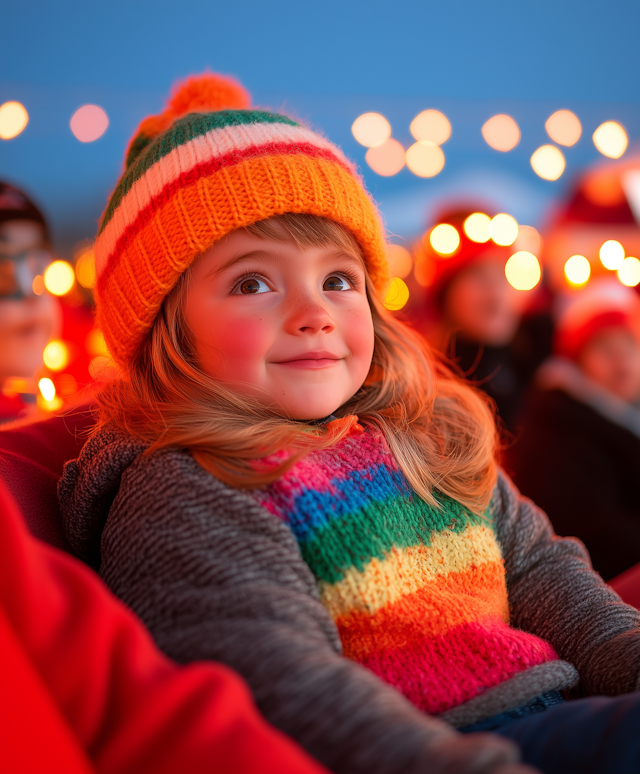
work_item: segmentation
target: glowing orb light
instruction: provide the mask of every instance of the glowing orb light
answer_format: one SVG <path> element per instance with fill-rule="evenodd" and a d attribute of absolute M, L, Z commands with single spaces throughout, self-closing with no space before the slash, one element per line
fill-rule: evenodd
<path fill-rule="evenodd" d="M 61 260 L 56 260 L 49 265 L 45 271 L 44 276 L 44 284 L 47 290 L 51 293 L 58 296 L 62 296 L 68 293 L 72 288 L 75 281 L 75 277 L 73 268 L 68 262 Z"/>
<path fill-rule="evenodd" d="M 517 123 L 511 116 L 504 114 L 498 114 L 489 119 L 482 127 L 482 135 L 489 146 L 494 149 L 503 152 L 508 152 L 517 146 L 520 140 L 520 130 Z"/>
<path fill-rule="evenodd" d="M 539 256 L 542 248 L 542 239 L 538 231 L 533 227 L 525 225 L 519 225 L 518 237 L 514 243 L 515 250 L 523 250 L 531 252 L 535 255 Z"/>
<path fill-rule="evenodd" d="M 503 246 L 508 246 L 513 244 L 518 237 L 519 229 L 518 223 L 512 216 L 505 213 L 500 213 L 490 220 L 490 235 L 492 240 L 497 244 Z"/>
<path fill-rule="evenodd" d="M 388 120 L 381 114 L 374 112 L 369 112 L 359 116 L 352 125 L 352 133 L 355 139 L 362 145 L 369 148 L 375 147 L 384 144 L 391 136 L 391 126 Z"/>
<path fill-rule="evenodd" d="M 491 218 L 484 213 L 477 212 L 468 216 L 464 222 L 463 228 L 466 235 L 470 240 L 479 243 L 486 243 L 491 237 L 490 227 L 491 225 Z"/>
<path fill-rule="evenodd" d="M 625 251 L 623 246 L 616 240 L 608 240 L 603 243 L 599 251 L 600 261 L 605 268 L 612 271 L 618 270 L 622 265 L 625 258 Z"/>
<path fill-rule="evenodd" d="M 429 237 L 429 241 L 434 251 L 442 256 L 451 256 L 456 252 L 460 244 L 460 236 L 457 230 L 453 225 L 443 223 L 434 227 L 430 233 Z"/>
<path fill-rule="evenodd" d="M 87 249 L 81 253 L 76 262 L 75 271 L 76 277 L 80 285 L 85 288 L 90 289 L 94 287 L 96 281 L 95 258 L 93 250 Z"/>
<path fill-rule="evenodd" d="M 505 268 L 505 274 L 509 283 L 514 289 L 522 291 L 529 291 L 536 287 L 541 278 L 541 269 L 540 264 L 536 256 L 529 252 L 525 251 L 518 251 L 511 256 L 506 263 Z"/>
<path fill-rule="evenodd" d="M 404 246 L 393 244 L 387 245 L 387 253 L 390 271 L 393 276 L 403 279 L 409 275 L 413 267 L 413 262 L 410 252 Z"/>
<path fill-rule="evenodd" d="M 558 110 L 551 115 L 545 123 L 545 127 L 550 138 L 557 143 L 569 147 L 578 142 L 582 133 L 582 126 L 577 116 L 572 112 L 568 110 Z"/>
<path fill-rule="evenodd" d="M 617 275 L 621 283 L 629 287 L 636 287 L 640 282 L 640 260 L 634 257 L 626 257 L 617 271 Z"/>
<path fill-rule="evenodd" d="M 29 118 L 28 112 L 21 103 L 14 101 L 8 101 L 0 106 L 0 138 L 6 140 L 12 139 L 20 134 L 28 124 Z"/>
<path fill-rule="evenodd" d="M 38 383 L 38 387 L 43 398 L 47 401 L 53 401 L 56 395 L 56 390 L 55 386 L 50 378 L 44 378 L 40 379 Z"/>
<path fill-rule="evenodd" d="M 63 341 L 55 340 L 48 343 L 43 352 L 43 361 L 46 367 L 53 371 L 60 371 L 67 367 L 70 358 L 69 353 L 69 349 Z"/>
<path fill-rule="evenodd" d="M 400 277 L 394 277 L 392 280 L 385 296 L 384 305 L 388 310 L 397 311 L 403 308 L 406 304 L 409 298 L 409 290 L 405 282 Z"/>
<path fill-rule="evenodd" d="M 447 117 L 440 111 L 433 109 L 429 109 L 422 112 L 414 118 L 409 127 L 412 135 L 417 141 L 425 141 L 440 145 L 447 141 L 451 135 L 451 125 Z"/>
<path fill-rule="evenodd" d="M 530 161 L 532 167 L 535 173 L 540 177 L 546 180 L 555 181 L 563 174 L 566 164 L 564 156 L 558 148 L 552 145 L 543 145 L 536 150 L 532 155 Z"/>
<path fill-rule="evenodd" d="M 425 178 L 435 177 L 444 167 L 445 163 L 445 157 L 441 147 L 430 141 L 421 141 L 413 144 L 406 152 L 406 163 L 408 168 L 416 175 Z"/>
<path fill-rule="evenodd" d="M 382 176 L 389 177 L 394 175 L 401 171 L 405 164 L 405 151 L 402 145 L 396 139 L 390 138 L 380 145 L 370 148 L 365 155 L 365 160 L 373 171 Z"/>
<path fill-rule="evenodd" d="M 45 290 L 44 277 L 41 275 L 36 275 L 33 280 L 32 285 L 32 290 L 35 295 L 41 295 Z"/>
<path fill-rule="evenodd" d="M 619 123 L 613 121 L 609 121 L 600 125 L 595 131 L 592 138 L 595 146 L 600 153 L 610 158 L 616 159 L 621 157 L 627 149 L 628 143 L 628 137 L 626 131 Z"/>
<path fill-rule="evenodd" d="M 109 124 L 109 119 L 104 109 L 96 105 L 88 104 L 79 108 L 74 113 L 70 121 L 70 127 L 72 132 L 77 139 L 84 143 L 90 143 L 100 138 L 106 130 Z"/>
<path fill-rule="evenodd" d="M 587 283 L 591 274 L 591 266 L 589 260 L 584 256 L 576 254 L 572 256 L 565 262 L 564 269 L 564 273 L 567 280 L 572 286 L 578 287 Z"/>

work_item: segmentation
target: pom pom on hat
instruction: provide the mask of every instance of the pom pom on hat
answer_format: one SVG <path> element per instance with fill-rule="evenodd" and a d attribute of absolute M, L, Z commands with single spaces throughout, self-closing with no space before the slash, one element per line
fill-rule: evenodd
<path fill-rule="evenodd" d="M 150 142 L 157 136 L 166 131 L 173 122 L 189 113 L 218 111 L 228 109 L 234 110 L 250 108 L 251 96 L 240 83 L 231 77 L 210 73 L 205 73 L 199 76 L 191 76 L 175 86 L 163 112 L 158 115 L 147 117 L 141 122 L 128 147 L 125 158 L 125 167 L 128 168 Z"/>

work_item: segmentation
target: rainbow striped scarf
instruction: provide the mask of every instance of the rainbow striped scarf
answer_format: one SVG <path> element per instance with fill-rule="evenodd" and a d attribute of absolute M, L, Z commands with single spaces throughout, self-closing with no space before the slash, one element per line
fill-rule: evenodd
<path fill-rule="evenodd" d="M 452 499 L 440 496 L 441 509 L 429 506 L 414 494 L 379 431 L 354 424 L 349 434 L 333 448 L 307 456 L 273 484 L 253 494 L 262 505 L 289 525 L 299 544 L 301 553 L 317 580 L 321 600 L 338 627 L 345 656 L 358 662 L 403 693 L 414 705 L 431 714 L 442 714 L 535 666 L 558 658 L 552 647 L 540 638 L 510 627 L 505 574 L 500 548 L 490 518 L 477 517 Z"/>

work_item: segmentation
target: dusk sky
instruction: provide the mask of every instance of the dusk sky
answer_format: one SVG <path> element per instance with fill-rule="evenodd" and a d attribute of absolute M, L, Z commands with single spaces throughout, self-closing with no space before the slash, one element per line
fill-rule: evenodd
<path fill-rule="evenodd" d="M 640 3 L 636 0 L 576 0 L 417 2 L 260 2 L 121 2 L 98 3 L 70 1 L 9 4 L 2 12 L 3 43 L 0 49 L 0 102 L 19 100 L 29 112 L 29 123 L 20 136 L 0 142 L 0 177 L 25 187 L 52 218 L 58 250 L 68 255 L 76 242 L 93 236 L 101 210 L 120 172 L 126 143 L 143 116 L 160 111 L 174 81 L 207 69 L 237 76 L 253 95 L 255 104 L 287 111 L 326 133 L 359 165 L 370 191 L 380 204 L 391 232 L 409 238 L 418 232 L 441 200 L 466 193 L 487 197 L 522 221 L 539 225 L 582 168 L 602 158 L 590 138 L 597 125 L 609 120 L 621 122 L 630 137 L 630 153 L 640 140 L 640 55 L 636 37 L 640 26 Z M 427 108 L 442 110 L 452 122 L 452 137 L 444 146 L 446 166 L 436 178 L 419 178 L 407 169 L 388 179 L 375 174 L 364 161 L 366 149 L 354 140 L 350 127 L 358 114 L 379 111 L 391 122 L 394 137 L 407 147 L 413 142 L 408 129 L 413 116 Z M 543 125 L 551 113 L 562 108 L 573 110 L 582 122 L 583 134 L 576 146 L 565 149 L 566 171 L 555 183 L 539 179 L 528 162 L 535 148 L 549 141 Z M 490 149 L 481 136 L 481 124 L 498 112 L 514 116 L 522 132 L 520 144 L 508 154 Z M 93 143 L 80 143 L 68 128 L 72 113 L 85 102 L 101 106 L 110 118 L 107 132 Z"/>

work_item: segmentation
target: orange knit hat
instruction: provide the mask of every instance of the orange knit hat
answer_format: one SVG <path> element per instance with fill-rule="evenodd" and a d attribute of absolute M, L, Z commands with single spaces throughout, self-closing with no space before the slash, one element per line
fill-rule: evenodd
<path fill-rule="evenodd" d="M 356 237 L 375 288 L 382 294 L 389 280 L 383 231 L 379 215 L 354 168 L 337 147 L 309 129 L 283 115 L 251 109 L 249 94 L 236 81 L 211 74 L 188 79 L 177 88 L 163 113 L 144 119 L 131 141 L 126 155 L 126 168 L 113 193 L 103 215 L 95 247 L 97 276 L 96 293 L 98 320 L 113 358 L 123 367 L 132 360 L 150 329 L 166 295 L 194 259 L 227 233 L 272 216 L 289 212 L 318 215 L 342 224 Z"/>

